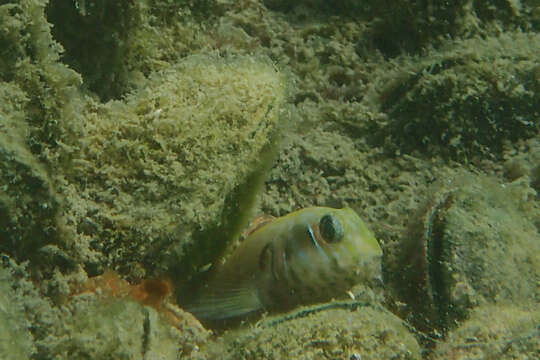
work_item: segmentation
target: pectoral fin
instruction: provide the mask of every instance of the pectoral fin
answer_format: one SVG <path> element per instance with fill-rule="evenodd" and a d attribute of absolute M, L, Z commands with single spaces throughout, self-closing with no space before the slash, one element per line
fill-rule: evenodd
<path fill-rule="evenodd" d="M 242 284 L 237 284 L 233 287 L 225 286 L 219 289 L 210 289 L 202 291 L 199 297 L 192 303 L 185 306 L 185 309 L 193 314 L 199 319 L 212 320 L 218 320 L 230 318 L 242 315 L 261 309 L 262 305 L 258 296 L 256 289 L 251 286 L 242 286 Z"/>

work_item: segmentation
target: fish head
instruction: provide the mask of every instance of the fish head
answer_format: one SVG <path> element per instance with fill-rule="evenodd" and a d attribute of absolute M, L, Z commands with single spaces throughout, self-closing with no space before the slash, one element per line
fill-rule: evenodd
<path fill-rule="evenodd" d="M 320 236 L 320 242 L 326 245 L 334 258 L 336 268 L 340 269 L 346 274 L 351 275 L 355 280 L 350 281 L 351 283 L 365 280 L 382 279 L 381 266 L 382 250 L 373 233 L 355 211 L 349 208 L 337 209 L 320 218 L 318 229 Z M 339 233 L 339 227 L 343 228 L 341 237 L 334 235 Z"/>
<path fill-rule="evenodd" d="M 318 225 L 318 229 L 322 240 L 330 245 L 334 244 L 339 248 L 356 254 L 361 257 L 378 257 L 382 256 L 382 250 L 374 235 L 363 220 L 358 215 L 355 211 L 349 208 L 342 209 L 330 209 L 333 211 L 321 217 Z M 338 236 L 340 232 L 342 236 Z"/>
<path fill-rule="evenodd" d="M 274 268 L 283 268 L 283 278 L 288 279 L 290 286 L 294 288 L 327 289 L 341 290 L 363 281 L 381 278 L 381 261 L 382 251 L 374 235 L 354 210 L 348 208 L 340 209 L 322 207 L 306 208 L 292 215 L 296 216 L 291 219 L 292 225 L 284 247 L 283 255 L 279 265 Z"/>

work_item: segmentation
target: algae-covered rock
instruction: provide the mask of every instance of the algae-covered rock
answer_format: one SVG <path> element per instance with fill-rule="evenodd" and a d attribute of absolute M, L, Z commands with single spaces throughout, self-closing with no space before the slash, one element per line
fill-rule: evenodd
<path fill-rule="evenodd" d="M 69 288 L 69 281 L 73 282 L 73 275 L 67 276 L 55 271 L 54 280 L 44 281 L 36 285 L 29 279 L 28 266 L 16 264 L 10 257 L 2 256 L 0 267 L 0 333 L 2 337 L 0 344 L 0 358 L 5 359 L 125 359 L 146 359 L 151 358 L 174 359 L 197 350 L 200 345 L 208 340 L 209 334 L 194 317 L 168 302 L 153 307 L 144 305 L 136 301 L 137 295 L 123 293 L 122 285 L 127 283 L 128 291 L 133 290 L 127 282 L 120 283 L 118 278 L 108 278 L 99 284 L 87 281 L 85 289 Z M 58 303 L 43 295 L 39 288 L 46 284 L 50 286 L 67 287 L 68 294 Z"/>
<path fill-rule="evenodd" d="M 13 282 L 13 276 L 7 268 L 0 267 L 0 358 L 8 360 L 28 359 L 35 351 L 32 334 L 29 331 L 30 323 L 26 317 L 25 310 L 22 303 L 18 301 L 17 297 L 11 287 Z"/>
<path fill-rule="evenodd" d="M 296 10 L 296 14 L 310 11 L 319 16 L 339 15 L 343 18 L 369 20 L 373 25 L 368 35 L 376 48 L 387 56 L 395 56 L 401 51 L 416 51 L 428 41 L 435 41 L 441 34 L 460 33 L 467 22 L 462 20 L 470 12 L 465 10 L 466 1 L 462 0 L 445 3 L 433 3 L 428 6 L 420 1 L 395 0 L 390 2 L 343 0 L 336 1 L 314 0 L 303 0 L 292 2 L 284 0 L 264 0 L 264 4 L 271 9 L 290 13 Z"/>
<path fill-rule="evenodd" d="M 211 345 L 201 353 L 202 358 L 213 355 L 223 359 L 273 359 L 280 358 L 303 359 L 406 359 L 420 359 L 420 348 L 414 337 L 407 330 L 400 319 L 391 314 L 373 307 L 336 308 L 310 312 L 309 307 L 297 311 L 298 317 L 290 315 L 282 322 L 279 317 L 273 317 L 262 321 L 258 327 L 226 332 L 215 349 Z"/>
<path fill-rule="evenodd" d="M 21 70 L 27 70 L 34 65 L 38 65 L 34 69 L 39 68 L 40 65 L 51 65 L 58 60 L 58 56 L 61 48 L 52 38 L 50 31 L 50 26 L 44 15 L 44 10 L 47 0 L 22 0 L 20 1 L 3 1 L 0 7 L 0 22 L 2 26 L 2 32 L 0 36 L 0 79 L 7 81 L 16 80 L 20 81 L 31 78 L 33 74 L 22 74 Z"/>
<path fill-rule="evenodd" d="M 285 0 L 262 0 L 267 8 L 285 13 L 291 17 L 305 18 L 309 15 L 322 21 L 337 15 L 341 19 L 370 22 L 370 28 L 366 35 L 371 41 L 371 45 L 387 57 L 393 57 L 404 52 L 417 53 L 422 51 L 426 43 L 435 44 L 441 43 L 445 37 L 469 37 L 476 35 L 499 34 L 502 29 L 507 30 L 523 29 L 534 30 L 538 24 L 536 12 L 537 4 L 533 1 L 489 1 L 473 2 L 461 0 L 449 2 L 432 2 L 428 4 L 422 1 L 400 0 L 385 1 L 371 0 L 360 1 L 352 0 L 301 0 L 292 2 Z"/>
<path fill-rule="evenodd" d="M 49 242 L 54 241 L 55 217 L 58 206 L 58 201 L 53 191 L 50 179 L 44 167 L 32 153 L 25 141 L 26 135 L 29 131 L 29 127 L 25 122 L 25 114 L 24 109 L 29 99 L 20 88 L 10 83 L 0 82 L 0 251 L 23 258 L 27 258 L 32 255 L 33 250 Z"/>
<path fill-rule="evenodd" d="M 65 359 L 74 358 L 87 358 L 96 359 L 119 358 L 143 359 L 144 324 L 146 315 L 145 309 L 138 304 L 133 302 L 113 301 L 109 303 L 96 302 L 91 298 L 86 302 L 81 299 L 70 303 L 71 316 L 65 319 L 66 334 L 71 335 L 62 337 L 55 334 L 59 343 L 50 350 L 56 357 Z"/>
<path fill-rule="evenodd" d="M 151 308 L 147 308 L 148 314 L 147 321 L 144 326 L 147 326 L 147 337 L 144 344 L 145 348 L 145 356 L 150 359 L 157 358 L 175 359 L 185 357 L 193 353 L 197 353 L 202 345 L 209 341 L 211 332 L 203 328 L 202 326 L 192 315 L 177 308 L 169 306 L 168 309 L 173 309 L 174 312 L 166 312 L 160 313 Z"/>
<path fill-rule="evenodd" d="M 534 200 L 534 192 L 525 181 L 502 185 L 492 178 L 480 175 L 466 174 L 437 187 L 431 194 L 430 199 L 411 219 L 408 230 L 403 236 L 401 243 L 395 248 L 389 248 L 386 269 L 388 284 L 408 306 L 412 322 L 421 327 L 436 328 L 443 331 L 452 327 L 456 320 L 466 318 L 473 307 L 483 304 L 529 304 L 539 297 L 538 279 L 540 275 L 540 243 L 535 221 L 539 210 Z"/>
<path fill-rule="evenodd" d="M 84 77 L 85 86 L 104 99 L 116 98 L 125 93 L 130 81 L 126 56 L 137 26 L 141 24 L 141 17 L 143 13 L 140 2 L 122 1 L 111 2 L 98 0 L 76 1 L 62 1 L 50 0 L 47 5 L 47 20 L 55 25 L 52 31 L 53 36 L 65 49 L 65 56 L 63 60 Z"/>
<path fill-rule="evenodd" d="M 54 244 L 69 257 L 82 264 L 91 276 L 101 272 L 104 267 L 116 267 L 136 278 L 144 276 L 145 271 L 157 267 L 168 269 L 184 256 L 184 245 L 197 237 L 219 245 L 200 245 L 211 255 L 199 253 L 177 271 L 187 276 L 186 271 L 211 260 L 245 217 L 237 209 L 248 209 L 269 164 L 279 129 L 285 95 L 285 80 L 269 61 L 263 58 L 221 58 L 217 55 L 191 57 L 174 66 L 162 63 L 163 72 L 155 73 L 148 82 L 139 74 L 137 84 L 139 88 L 123 100 L 105 104 L 97 103 L 81 91 L 81 77 L 58 60 L 63 48 L 53 39 L 45 14 L 55 20 L 63 8 L 59 2 L 52 2 L 45 13 L 46 1 L 26 1 L 1 5 L 0 16 L 8 31 L 0 40 L 4 44 L 0 75 L 5 82 L 2 98 L 6 97 L 1 124 L 2 173 L 1 220 L 8 238 L 2 245 L 9 254 L 30 256 L 43 245 Z M 131 6 L 126 2 L 109 7 L 97 2 L 87 2 L 78 10 L 94 20 L 116 15 L 126 21 L 131 15 L 118 9 Z M 86 80 L 100 78 L 106 73 L 85 68 Z M 69 53 L 64 59 L 72 59 L 81 53 Z M 117 23 L 114 32 L 123 27 Z M 154 264 L 148 269 L 143 263 Z"/>
<path fill-rule="evenodd" d="M 412 58 L 404 57 L 402 65 L 382 74 L 379 79 L 374 81 L 364 100 L 366 106 L 374 106 L 391 120 L 377 125 L 376 137 L 383 139 L 388 150 L 404 153 L 437 155 L 467 162 L 477 156 L 501 156 L 505 144 L 537 135 L 540 103 L 538 71 L 540 38 L 537 34 L 510 33 L 484 40 L 473 39 L 446 44 L 441 50 L 418 61 Z"/>
<path fill-rule="evenodd" d="M 199 22 L 193 18 L 207 21 L 220 13 L 220 4 L 214 0 L 184 1 L 155 0 L 149 1 L 135 1 L 125 0 L 115 1 L 93 0 L 75 1 L 49 0 L 46 7 L 47 21 L 53 24 L 52 35 L 65 49 L 62 61 L 81 74 L 84 80 L 84 86 L 105 101 L 112 99 L 118 99 L 137 88 L 142 79 L 158 69 L 162 69 L 186 56 L 197 52 L 213 41 L 201 31 Z"/>
<path fill-rule="evenodd" d="M 78 296 L 65 305 L 66 316 L 63 327 L 50 334 L 46 354 L 52 357 L 60 359 L 146 359 L 150 358 L 161 359 L 176 359 L 182 354 L 187 355 L 206 339 L 208 335 L 205 331 L 198 331 L 195 326 L 181 328 L 173 326 L 183 322 L 175 318 L 176 323 L 154 309 L 126 299 L 105 298 L 101 299 L 92 294 Z"/>
<path fill-rule="evenodd" d="M 256 192 L 267 168 L 280 130 L 285 92 L 285 83 L 279 72 L 269 63 L 248 58 L 224 59 L 217 56 L 191 56 L 175 66 L 152 77 L 145 88 L 127 97 L 125 101 L 114 101 L 104 105 L 94 104 L 87 107 L 83 132 L 65 175 L 68 184 L 63 188 L 69 205 L 65 218 L 74 222 L 65 224 L 76 235 L 79 248 L 95 248 L 105 257 L 100 264 L 114 264 L 126 270 L 136 263 L 165 268 L 167 257 L 174 253 L 174 264 L 182 263 L 183 277 L 193 264 L 198 266 L 216 256 L 243 216 L 239 209 L 245 210 Z M 194 237 L 198 239 L 197 252 L 188 260 L 184 258 L 185 245 L 193 242 Z"/>
<path fill-rule="evenodd" d="M 438 344 L 433 354 L 432 359 L 456 360 L 461 359 L 536 359 L 540 354 L 540 329 L 538 325 L 540 321 L 540 310 L 529 310 L 510 305 L 499 306 L 483 306 L 476 309 L 472 312 L 470 318 L 450 333 L 445 341 Z"/>
<path fill-rule="evenodd" d="M 58 61 L 62 48 L 53 39 L 50 33 L 50 25 L 44 17 L 45 0 L 26 0 L 14 2 L 3 2 L 0 6 L 0 23 L 3 25 L 0 40 L 0 176 L 0 250 L 20 260 L 37 257 L 35 251 L 44 245 L 61 242 L 57 227 L 58 215 L 62 199 L 56 191 L 55 182 L 50 172 L 57 172 L 59 165 L 66 162 L 65 153 L 58 150 L 69 143 L 68 134 L 73 135 L 80 126 L 79 108 L 82 96 L 77 92 L 81 77 Z"/>

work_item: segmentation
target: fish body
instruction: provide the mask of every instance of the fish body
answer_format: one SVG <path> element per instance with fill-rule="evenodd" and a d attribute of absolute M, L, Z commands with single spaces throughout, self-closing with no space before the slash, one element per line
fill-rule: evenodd
<path fill-rule="evenodd" d="M 299 304 L 305 304 L 328 300 L 343 293 L 353 285 L 367 278 L 379 276 L 380 270 L 381 249 L 375 237 L 356 213 L 351 209 L 337 209 L 325 207 L 310 207 L 289 214 L 266 223 L 254 230 L 232 253 L 223 265 L 216 268 L 214 275 L 203 287 L 193 303 L 185 308 L 201 319 L 224 319 L 239 316 L 262 309 L 273 310 L 287 310 Z"/>

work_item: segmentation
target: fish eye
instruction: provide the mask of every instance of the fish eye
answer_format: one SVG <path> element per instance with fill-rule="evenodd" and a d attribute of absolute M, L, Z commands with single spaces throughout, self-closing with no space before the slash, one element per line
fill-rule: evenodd
<path fill-rule="evenodd" d="M 320 220 L 319 225 L 319 231 L 324 240 L 330 243 L 333 243 L 341 241 L 343 237 L 343 228 L 341 222 L 336 217 L 331 215 L 332 214 L 328 214 L 323 216 Z"/>

